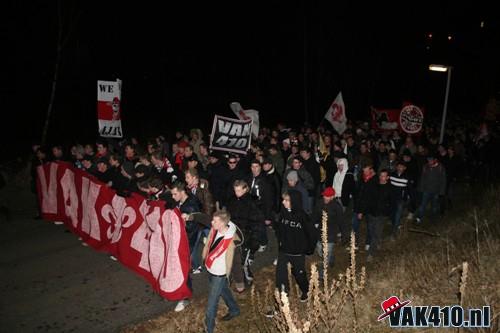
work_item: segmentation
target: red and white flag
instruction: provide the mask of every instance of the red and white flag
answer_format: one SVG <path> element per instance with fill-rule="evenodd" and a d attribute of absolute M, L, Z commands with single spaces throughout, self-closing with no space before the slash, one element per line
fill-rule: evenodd
<path fill-rule="evenodd" d="M 252 133 L 255 138 L 257 138 L 259 133 L 259 112 L 255 110 L 252 109 L 244 110 L 240 104 L 241 103 L 235 102 L 230 103 L 230 105 L 231 109 L 240 120 L 246 120 L 251 119 L 253 123 L 252 124 Z"/>
<path fill-rule="evenodd" d="M 342 134 L 346 130 L 347 126 L 347 121 L 345 109 L 345 105 L 340 91 L 337 96 L 330 106 L 327 112 L 324 117 L 325 119 L 329 121 L 337 133 Z"/>
<path fill-rule="evenodd" d="M 100 136 L 105 137 L 120 138 L 123 136 L 121 122 L 121 80 L 117 79 L 116 82 L 112 81 L 98 81 L 97 86 L 97 107 L 99 132 Z"/>

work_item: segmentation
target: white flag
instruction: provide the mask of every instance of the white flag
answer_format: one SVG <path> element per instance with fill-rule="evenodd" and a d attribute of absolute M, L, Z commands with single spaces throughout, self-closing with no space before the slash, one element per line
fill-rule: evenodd
<path fill-rule="evenodd" d="M 347 121 L 345 109 L 345 105 L 340 91 L 337 96 L 329 108 L 324 118 L 330 122 L 330 123 L 337 132 L 337 133 L 342 134 L 346 130 L 347 126 Z"/>
<path fill-rule="evenodd" d="M 97 110 L 99 133 L 101 137 L 108 137 L 119 138 L 123 137 L 121 121 L 121 89 L 122 81 L 118 79 L 115 81 L 105 81 L 97 80 Z"/>
<path fill-rule="evenodd" d="M 241 107 L 240 103 L 236 102 L 233 102 L 229 104 L 231 109 L 240 120 L 245 120 L 252 119 L 253 122 L 252 127 L 252 133 L 257 139 L 259 132 L 259 112 L 255 110 L 251 109 L 245 110 Z"/>

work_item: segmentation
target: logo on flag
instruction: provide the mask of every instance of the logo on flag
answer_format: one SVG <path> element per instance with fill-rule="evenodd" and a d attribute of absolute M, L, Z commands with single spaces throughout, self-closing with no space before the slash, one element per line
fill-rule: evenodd
<path fill-rule="evenodd" d="M 98 81 L 97 88 L 97 107 L 99 132 L 100 136 L 105 137 L 122 138 L 121 113 L 121 80 L 117 79 L 117 81 Z"/>
<path fill-rule="evenodd" d="M 401 129 L 405 132 L 410 134 L 414 134 L 420 132 L 422 128 L 423 124 L 424 116 L 422 110 L 418 107 L 414 105 L 407 105 L 401 109 L 399 122 L 400 122 Z"/>
<path fill-rule="evenodd" d="M 342 134 L 346 130 L 347 126 L 347 120 L 345 110 L 345 105 L 342 96 L 341 91 L 337 96 L 330 106 L 324 118 L 328 120 L 337 133 Z"/>
<path fill-rule="evenodd" d="M 241 103 L 235 102 L 230 103 L 230 105 L 231 109 L 240 120 L 247 120 L 251 119 L 253 123 L 252 126 L 252 133 L 255 138 L 257 138 L 259 133 L 259 112 L 255 110 L 252 109 L 244 110 L 240 104 Z"/>

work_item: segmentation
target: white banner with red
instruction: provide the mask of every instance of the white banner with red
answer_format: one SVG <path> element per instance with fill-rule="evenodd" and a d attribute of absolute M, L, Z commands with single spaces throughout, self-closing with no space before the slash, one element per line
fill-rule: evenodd
<path fill-rule="evenodd" d="M 347 128 L 347 122 L 345 106 L 341 92 L 339 92 L 337 96 L 330 106 L 324 117 L 332 126 L 338 134 L 342 134 Z"/>
<path fill-rule="evenodd" d="M 99 133 L 101 137 L 119 138 L 123 137 L 121 121 L 121 80 L 117 79 L 117 81 L 97 81 L 97 109 Z"/>
<path fill-rule="evenodd" d="M 417 106 L 409 104 L 400 109 L 379 109 L 371 108 L 372 128 L 378 131 L 403 131 L 409 134 L 417 134 L 422 130 L 424 119 L 424 113 L 422 109 Z"/>
<path fill-rule="evenodd" d="M 178 209 L 166 210 L 164 201 L 155 201 L 149 202 L 144 198 L 136 194 L 126 198 L 119 196 L 111 189 L 91 175 L 64 162 L 51 162 L 37 168 L 38 194 L 42 215 L 46 221 L 63 221 L 68 228 L 90 246 L 97 250 L 109 253 L 118 259 L 121 263 L 145 278 L 160 295 L 169 300 L 179 300 L 191 297 L 191 292 L 186 283 L 190 267 L 190 253 L 184 222 Z"/>

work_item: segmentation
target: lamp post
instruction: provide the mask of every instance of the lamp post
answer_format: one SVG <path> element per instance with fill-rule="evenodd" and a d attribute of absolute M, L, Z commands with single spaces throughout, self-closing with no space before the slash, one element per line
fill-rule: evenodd
<path fill-rule="evenodd" d="M 444 72 L 448 72 L 447 79 L 445 96 L 444 105 L 441 124 L 440 135 L 439 143 L 442 144 L 443 142 L 445 130 L 445 126 L 447 110 L 449 92 L 451 75 L 452 67 L 450 66 L 433 64 L 429 66 L 429 70 L 433 71 Z"/>

